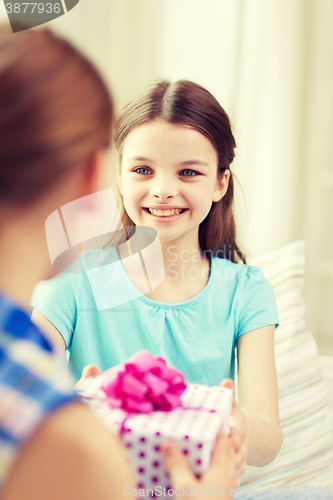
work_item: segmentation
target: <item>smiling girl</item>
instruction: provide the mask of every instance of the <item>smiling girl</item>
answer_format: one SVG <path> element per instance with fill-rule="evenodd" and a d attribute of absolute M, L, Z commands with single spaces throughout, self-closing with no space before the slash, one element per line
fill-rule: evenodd
<path fill-rule="evenodd" d="M 232 418 L 233 436 L 238 445 L 243 462 L 258 466 L 267 464 L 275 458 L 281 446 L 282 436 L 279 425 L 277 384 L 274 355 L 274 330 L 279 320 L 272 288 L 259 268 L 247 266 L 245 258 L 237 245 L 233 208 L 233 178 L 230 168 L 234 155 L 235 142 L 227 114 L 213 96 L 199 85 L 183 80 L 172 84 L 164 81 L 156 83 L 124 108 L 117 119 L 115 142 L 119 153 L 118 184 L 122 208 L 122 224 L 129 229 L 130 241 L 135 242 L 135 226 L 148 226 L 157 231 L 163 256 L 165 276 L 160 284 L 143 294 L 136 285 L 136 271 L 130 263 L 128 241 L 99 251 L 118 257 L 118 280 L 116 286 L 107 288 L 111 300 L 125 291 L 131 296 L 126 303 L 98 312 L 86 275 L 62 274 L 50 282 L 42 282 L 35 291 L 33 320 L 49 331 L 63 349 L 68 348 L 73 369 L 78 376 L 87 364 L 93 363 L 103 370 L 124 360 L 139 350 L 145 349 L 162 356 L 183 371 L 187 382 L 216 385 L 223 379 L 234 378 L 234 351 L 237 346 L 239 373 L 239 405 L 234 403 Z M 233 387 L 232 380 L 223 383 Z"/>

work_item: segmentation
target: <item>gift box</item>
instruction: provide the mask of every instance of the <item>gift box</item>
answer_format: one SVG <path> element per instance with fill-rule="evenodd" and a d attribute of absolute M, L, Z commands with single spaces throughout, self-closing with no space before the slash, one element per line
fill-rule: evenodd
<path fill-rule="evenodd" d="M 136 477 L 138 494 L 143 498 L 171 498 L 172 488 L 169 476 L 164 466 L 161 451 L 161 444 L 167 437 L 178 442 L 193 472 L 198 476 L 208 469 L 215 445 L 218 432 L 221 428 L 228 436 L 230 432 L 229 422 L 233 401 L 233 390 L 226 388 L 190 384 L 186 385 L 183 375 L 177 369 L 167 366 L 163 358 L 153 356 L 147 351 L 141 351 L 127 361 L 108 370 L 98 376 L 89 378 L 77 389 L 80 396 L 91 408 L 98 418 L 102 421 L 114 432 L 120 433 L 124 444 L 128 451 Z M 129 488 L 124 490 L 124 496 L 130 496 Z"/>

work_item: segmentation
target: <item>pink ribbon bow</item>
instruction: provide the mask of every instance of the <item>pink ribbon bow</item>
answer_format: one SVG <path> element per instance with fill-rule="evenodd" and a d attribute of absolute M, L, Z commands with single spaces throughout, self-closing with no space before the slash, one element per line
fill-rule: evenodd
<path fill-rule="evenodd" d="M 182 405 L 180 397 L 186 388 L 185 380 L 183 374 L 175 368 L 168 367 L 164 359 L 160 357 L 154 357 L 149 351 L 145 350 L 132 356 L 127 362 L 122 365 L 121 371 L 115 367 L 108 370 L 103 373 L 103 382 L 101 387 L 106 394 L 106 401 L 112 408 L 121 408 L 129 412 L 135 412 L 148 413 L 154 410 L 170 411 L 173 409 Z"/>

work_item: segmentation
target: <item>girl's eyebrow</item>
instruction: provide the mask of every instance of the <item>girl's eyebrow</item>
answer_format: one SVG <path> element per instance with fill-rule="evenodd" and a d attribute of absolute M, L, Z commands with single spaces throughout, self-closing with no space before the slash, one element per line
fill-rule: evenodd
<path fill-rule="evenodd" d="M 189 159 L 191 160 L 186 160 L 181 162 L 176 165 L 178 167 L 184 167 L 194 165 L 207 166 L 211 165 L 209 163 L 203 160 L 195 159 Z M 140 156 L 136 156 L 129 158 L 129 159 L 133 161 L 138 161 L 145 162 L 153 164 L 155 162 L 151 159 L 146 157 Z"/>
<path fill-rule="evenodd" d="M 153 160 L 146 157 L 138 156 L 133 156 L 135 157 L 130 157 L 129 160 L 135 161 L 139 161 L 153 163 L 155 162 Z"/>
<path fill-rule="evenodd" d="M 179 163 L 177 166 L 187 166 L 194 165 L 207 166 L 211 165 L 207 162 L 202 160 L 196 159 L 187 160 Z"/>

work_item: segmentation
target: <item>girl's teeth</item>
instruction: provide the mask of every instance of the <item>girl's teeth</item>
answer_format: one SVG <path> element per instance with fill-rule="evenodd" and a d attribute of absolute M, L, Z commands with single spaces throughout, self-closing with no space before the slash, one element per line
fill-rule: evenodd
<path fill-rule="evenodd" d="M 148 211 L 156 216 L 165 216 L 176 215 L 180 214 L 181 210 L 182 209 L 178 209 L 164 210 L 166 211 L 151 209 L 149 207 Z"/>

